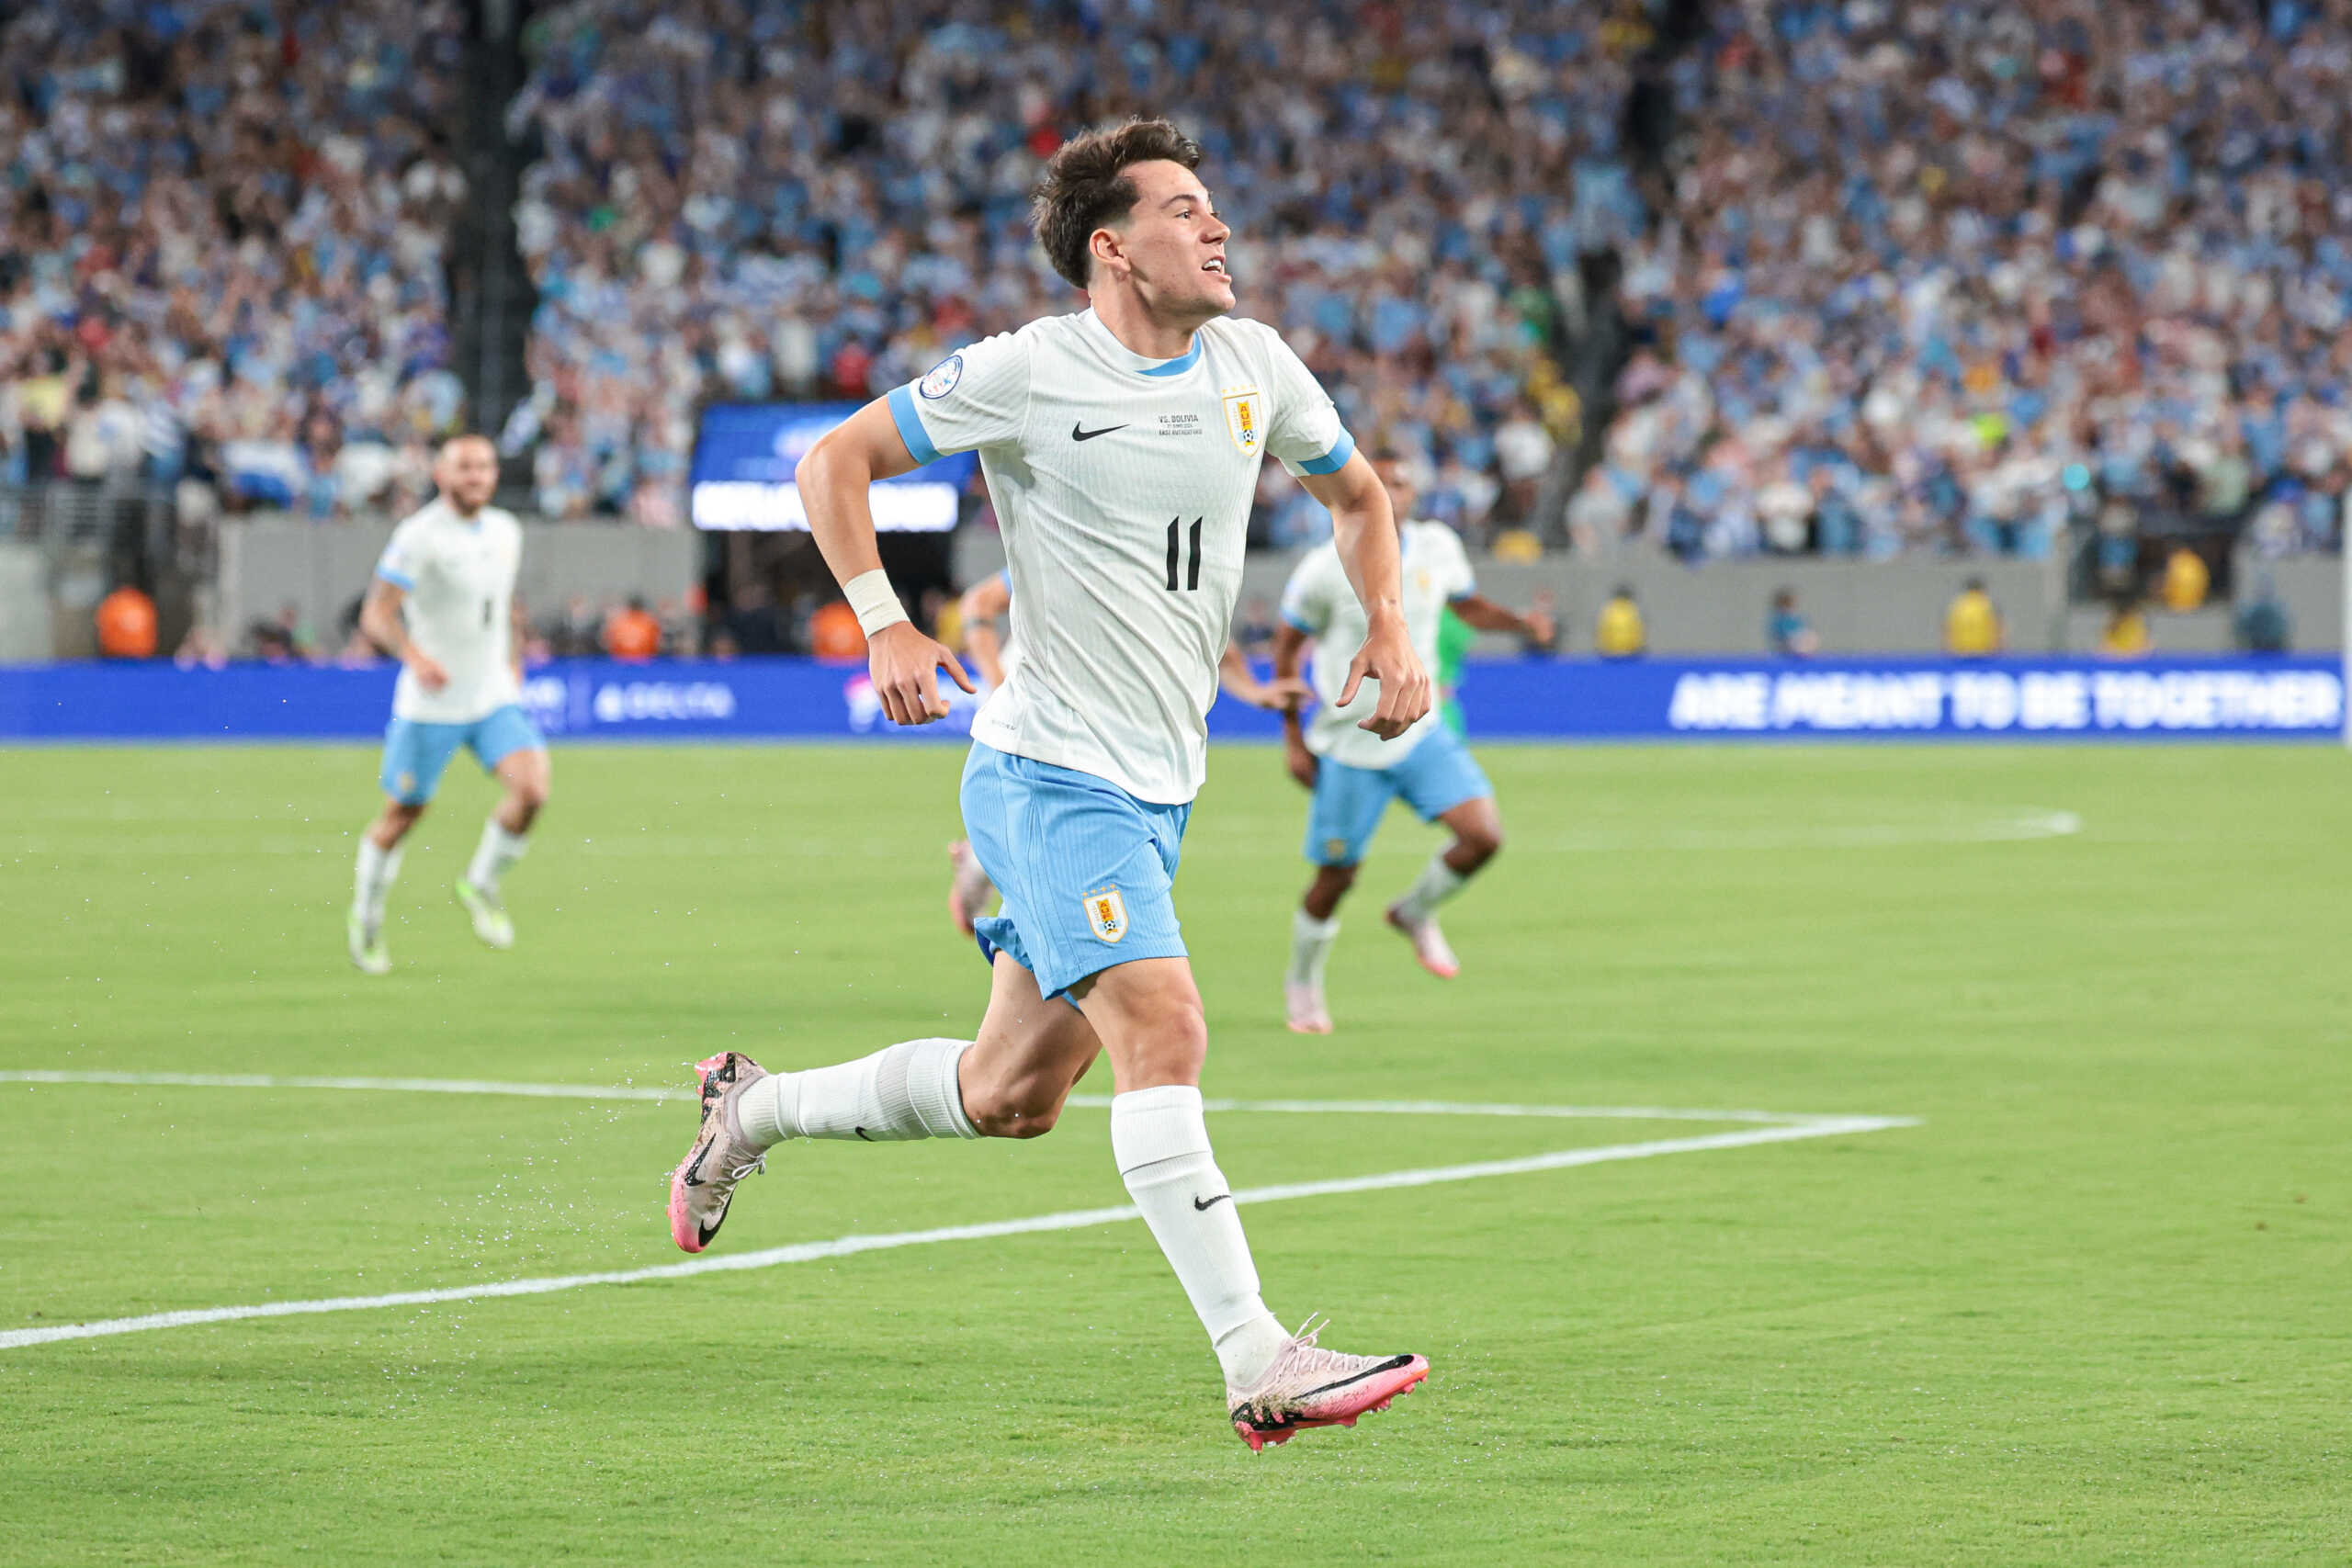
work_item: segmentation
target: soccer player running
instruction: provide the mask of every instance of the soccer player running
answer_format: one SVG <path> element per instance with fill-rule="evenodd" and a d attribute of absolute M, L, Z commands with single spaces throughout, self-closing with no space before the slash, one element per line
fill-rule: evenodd
<path fill-rule="evenodd" d="M 1053 155 L 1034 201 L 1035 228 L 1057 272 L 1090 295 L 1091 308 L 978 343 L 855 414 L 809 450 L 797 473 L 815 537 L 866 629 L 873 683 L 893 722 L 919 725 L 946 715 L 936 671 L 972 689 L 952 652 L 911 626 L 880 567 L 867 497 L 868 485 L 953 451 L 977 450 L 1002 526 L 1019 623 L 1020 661 L 978 714 L 959 799 L 967 835 L 1005 905 L 977 930 L 994 978 L 976 1040 L 910 1040 L 843 1066 L 771 1075 L 732 1050 L 699 1063 L 703 1123 L 672 1181 L 673 1238 L 698 1252 L 720 1227 L 737 1184 L 785 1137 L 883 1140 L 1045 1134 L 1098 1053 L 1112 1061 L 1112 1145 L 1120 1175 L 1208 1333 L 1224 1373 L 1231 1424 L 1254 1450 L 1311 1427 L 1352 1423 L 1427 1376 L 1420 1355 L 1349 1356 L 1320 1348 L 1311 1325 L 1289 1334 L 1266 1307 L 1228 1183 L 1213 1158 L 1199 1087 L 1207 1030 L 1170 896 L 1182 838 L 1205 769 L 1205 718 L 1242 574 L 1247 521 L 1261 461 L 1270 450 L 1329 508 L 1369 626 L 1345 694 L 1379 683 L 1363 722 L 1373 736 L 1399 736 L 1430 709 L 1430 688 L 1401 613 L 1396 536 L 1386 495 L 1312 376 L 1270 328 L 1234 319 L 1225 226 L 1196 175 L 1200 147 L 1164 120 L 1138 120 L 1079 136 Z"/>
<path fill-rule="evenodd" d="M 501 894 L 502 874 L 526 850 L 527 833 L 549 793 L 550 769 L 545 740 L 519 705 L 524 620 L 514 587 L 522 552 L 522 528 L 513 514 L 487 504 L 498 480 L 497 455 L 487 438 L 468 434 L 447 442 L 435 463 L 437 498 L 398 525 L 379 559 L 360 615 L 362 633 L 401 663 L 380 770 L 385 806 L 360 840 L 347 935 L 351 962 L 369 976 L 388 974 L 391 964 L 382 929 L 387 897 L 400 868 L 403 840 L 432 800 L 446 765 L 463 744 L 503 788 L 468 870 L 454 886 L 479 938 L 494 949 L 511 948 L 514 931 Z"/>
<path fill-rule="evenodd" d="M 1374 739 L 1359 727 L 1375 711 L 1364 694 L 1354 692 L 1350 651 L 1368 634 L 1365 615 L 1350 585 L 1348 570 L 1334 541 L 1311 549 L 1297 564 L 1284 592 L 1274 654 L 1277 680 L 1295 677 L 1308 639 L 1315 638 L 1314 683 L 1320 705 L 1308 725 L 1294 711 L 1285 716 L 1285 760 L 1293 777 L 1313 792 L 1306 841 L 1306 858 L 1317 868 L 1294 917 L 1293 950 L 1283 986 L 1288 1026 L 1297 1033 L 1331 1032 L 1323 983 L 1326 962 L 1339 932 L 1338 906 L 1354 883 L 1363 855 L 1393 798 L 1402 797 L 1425 821 L 1442 821 L 1454 836 L 1387 912 L 1388 923 L 1408 937 L 1421 965 L 1441 978 L 1453 978 L 1459 967 L 1434 914 L 1501 846 L 1501 828 L 1491 784 L 1454 731 L 1432 710 L 1394 740 Z M 1471 628 L 1512 633 L 1533 644 L 1550 643 L 1555 627 L 1543 610 L 1521 615 L 1478 594 L 1468 558 L 1454 530 L 1437 521 L 1408 520 L 1401 525 L 1403 618 L 1415 649 L 1424 663 L 1436 664 L 1442 617 L 1449 605 Z M 1385 456 L 1375 467 L 1399 516 L 1411 519 L 1417 497 L 1407 466 Z"/>

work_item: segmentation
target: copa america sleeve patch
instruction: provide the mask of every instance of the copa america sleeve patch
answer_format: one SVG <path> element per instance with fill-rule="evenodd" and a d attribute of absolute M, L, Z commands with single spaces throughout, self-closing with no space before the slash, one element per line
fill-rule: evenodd
<path fill-rule="evenodd" d="M 964 367 L 961 354 L 950 355 L 922 377 L 918 388 L 922 396 L 930 400 L 943 399 L 959 383 Z"/>

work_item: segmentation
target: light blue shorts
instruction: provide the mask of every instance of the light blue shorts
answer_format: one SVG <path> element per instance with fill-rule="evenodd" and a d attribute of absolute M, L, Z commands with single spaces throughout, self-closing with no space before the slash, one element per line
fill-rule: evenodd
<path fill-rule="evenodd" d="M 1465 802 L 1492 796 L 1492 786 L 1463 741 L 1442 724 L 1433 727 L 1405 758 L 1390 768 L 1376 770 L 1357 768 L 1321 759 L 1313 795 L 1305 844 L 1306 859 L 1317 865 L 1352 865 L 1362 859 L 1392 799 L 1402 798 L 1426 822 Z"/>
<path fill-rule="evenodd" d="M 970 846 L 1004 902 L 1001 913 L 977 921 L 976 935 L 984 959 L 1002 951 L 1031 972 L 1044 995 L 1052 998 L 1106 968 L 1140 959 L 1187 956 L 1172 900 L 1172 883 L 1192 806 L 1142 802 L 1100 776 L 1012 755 L 975 743 L 964 769 L 959 800 Z"/>
<path fill-rule="evenodd" d="M 461 745 L 470 749 L 485 772 L 492 771 L 504 757 L 521 750 L 544 749 L 547 741 L 519 706 L 509 704 L 471 723 L 436 723 L 394 717 L 388 728 L 379 778 L 384 792 L 404 805 L 418 806 L 430 801 L 451 758 Z"/>

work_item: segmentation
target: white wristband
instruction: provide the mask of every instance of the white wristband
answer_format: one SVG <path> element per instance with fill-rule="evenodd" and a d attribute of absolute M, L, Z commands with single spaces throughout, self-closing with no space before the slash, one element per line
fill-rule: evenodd
<path fill-rule="evenodd" d="M 844 597 L 858 618 L 863 633 L 870 637 L 889 626 L 908 621 L 909 617 L 883 570 L 876 569 L 861 574 L 843 584 Z"/>

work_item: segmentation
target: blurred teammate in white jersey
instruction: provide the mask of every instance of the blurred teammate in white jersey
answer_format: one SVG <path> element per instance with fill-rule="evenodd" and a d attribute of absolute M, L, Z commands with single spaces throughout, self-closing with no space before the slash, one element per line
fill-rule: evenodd
<path fill-rule="evenodd" d="M 1363 853 L 1393 799 L 1403 798 L 1425 821 L 1442 821 L 1454 836 L 1387 912 L 1388 923 L 1408 937 L 1422 967 L 1442 978 L 1453 978 L 1459 967 L 1434 913 L 1499 850 L 1502 829 L 1491 785 L 1468 750 L 1434 710 L 1395 740 L 1377 742 L 1356 728 L 1370 708 L 1362 695 L 1347 702 L 1350 652 L 1364 636 L 1364 620 L 1337 550 L 1328 542 L 1301 558 L 1285 590 L 1275 643 L 1276 678 L 1295 676 L 1309 638 L 1314 639 L 1313 682 L 1321 705 L 1306 724 L 1293 711 L 1285 719 L 1286 763 L 1294 777 L 1312 791 L 1306 855 L 1317 869 L 1295 916 L 1292 957 L 1285 978 L 1286 1021 L 1295 1032 L 1329 1033 L 1332 1027 L 1324 994 L 1324 965 L 1338 933 L 1337 906 L 1354 883 Z M 1449 604 L 1474 629 L 1510 632 L 1534 645 L 1550 642 L 1555 628 L 1544 612 L 1521 615 L 1478 594 L 1470 563 L 1456 533 L 1442 522 L 1410 520 L 1417 497 L 1407 466 L 1385 457 L 1375 466 L 1401 518 L 1403 615 L 1418 654 L 1433 666 L 1442 617 Z"/>
<path fill-rule="evenodd" d="M 514 933 L 500 891 L 503 874 L 525 852 L 527 833 L 548 795 L 550 772 L 545 740 L 520 706 L 522 608 L 514 592 L 522 548 L 521 525 L 510 513 L 487 505 L 497 483 L 497 455 L 487 438 L 461 435 L 443 446 L 434 469 L 439 495 L 397 526 L 379 560 L 362 608 L 361 630 L 402 664 L 379 773 L 387 802 L 360 840 L 347 938 L 352 961 L 368 975 L 385 975 L 391 965 L 382 930 L 387 895 L 400 869 L 402 840 L 426 808 L 452 756 L 463 745 L 503 786 L 503 797 L 486 822 L 472 862 L 454 886 L 479 938 L 495 949 L 511 947 Z"/>
<path fill-rule="evenodd" d="M 1098 1053 L 1112 1060 L 1112 1145 L 1122 1179 L 1206 1329 L 1224 1373 L 1231 1424 L 1254 1450 L 1311 1426 L 1351 1424 L 1427 1375 L 1420 1356 L 1346 1357 L 1283 1329 L 1264 1303 L 1230 1188 L 1212 1156 L 1198 1086 L 1208 1038 L 1170 895 L 1181 840 L 1205 767 L 1205 718 L 1242 574 L 1247 521 L 1261 460 L 1270 450 L 1332 512 L 1340 549 L 1369 621 L 1347 691 L 1377 680 L 1371 734 L 1399 736 L 1430 709 L 1432 688 L 1403 620 L 1396 533 L 1385 493 L 1313 377 L 1269 327 L 1234 319 L 1224 226 L 1197 176 L 1200 148 L 1165 121 L 1136 121 L 1073 139 L 1049 163 L 1034 209 L 1046 254 L 1092 307 L 973 344 L 856 414 L 809 451 L 797 476 L 816 539 L 866 630 L 873 684 L 895 723 L 920 724 L 945 716 L 937 671 L 972 688 L 952 652 L 911 626 L 881 569 L 866 492 L 870 484 L 953 451 L 978 450 L 1002 529 L 1019 624 L 1020 660 L 977 715 L 960 797 L 967 836 L 1004 906 L 976 931 L 994 979 L 977 1040 L 910 1040 L 842 1066 L 772 1076 L 732 1050 L 699 1063 L 704 1120 L 673 1181 L 670 1218 L 679 1246 L 697 1252 L 719 1228 L 736 1186 L 784 1138 L 1031 1137 L 1046 1132 Z M 1100 1391 L 1107 1413 L 1131 1395 L 1113 1385 Z"/>

